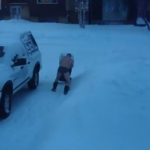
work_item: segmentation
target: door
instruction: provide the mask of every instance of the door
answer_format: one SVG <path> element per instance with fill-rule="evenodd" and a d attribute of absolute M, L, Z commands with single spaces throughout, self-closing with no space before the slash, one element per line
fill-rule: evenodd
<path fill-rule="evenodd" d="M 21 84 L 23 79 L 21 70 L 21 66 L 13 66 L 14 63 L 18 57 L 18 54 L 17 54 L 13 52 L 11 53 L 10 54 L 10 58 L 11 62 L 10 60 L 9 62 L 7 58 L 8 67 L 9 65 L 11 69 L 10 77 L 13 82 L 13 88 L 15 91 L 19 88 Z"/>
<path fill-rule="evenodd" d="M 13 81 L 13 85 L 14 87 L 13 86 L 14 90 L 15 90 L 19 89 L 23 81 L 22 73 L 21 68 L 20 66 L 15 66 L 13 67 L 12 68 L 12 73 L 11 78 Z"/>
<path fill-rule="evenodd" d="M 28 73 L 27 65 L 23 65 L 21 66 L 14 66 L 10 68 L 12 68 L 12 72 L 13 72 L 11 76 L 12 80 L 13 78 L 14 86 L 15 90 L 17 90 L 21 88 L 24 84 L 27 79 Z M 27 57 L 23 48 L 21 46 L 19 50 L 18 48 L 18 51 L 14 51 L 18 54 L 16 55 L 15 53 L 13 56 L 11 60 L 13 61 L 11 62 L 15 62 L 17 60 L 15 59 L 22 58 L 27 58 Z"/>
<path fill-rule="evenodd" d="M 13 19 L 20 19 L 21 17 L 21 6 L 12 6 L 10 7 L 11 17 Z"/>
<path fill-rule="evenodd" d="M 23 83 L 27 80 L 28 76 L 28 64 L 20 66 L 20 70 L 21 70 L 20 74 L 22 79 L 20 80 L 22 80 L 21 83 Z M 21 47 L 18 53 L 19 54 L 18 58 L 26 58 L 27 60 L 28 56 L 27 58 L 27 53 L 25 51 L 23 47 Z"/>

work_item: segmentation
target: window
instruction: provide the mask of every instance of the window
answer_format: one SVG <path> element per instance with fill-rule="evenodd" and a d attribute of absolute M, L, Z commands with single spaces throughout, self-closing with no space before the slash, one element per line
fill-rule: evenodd
<path fill-rule="evenodd" d="M 33 33 L 27 33 L 29 34 L 25 36 L 28 36 L 28 40 L 23 42 L 26 50 L 28 54 L 28 55 L 32 55 L 33 53 L 38 51 L 38 46 L 32 34 Z"/>
<path fill-rule="evenodd" d="M 32 34 L 29 35 L 29 36 L 31 40 L 33 43 L 34 47 L 38 47 L 36 42 Z"/>
<path fill-rule="evenodd" d="M 37 0 L 37 4 L 58 4 L 58 0 Z"/>

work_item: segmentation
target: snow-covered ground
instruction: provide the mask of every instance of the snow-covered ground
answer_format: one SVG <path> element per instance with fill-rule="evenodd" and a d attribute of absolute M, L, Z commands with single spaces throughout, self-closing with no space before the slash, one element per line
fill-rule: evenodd
<path fill-rule="evenodd" d="M 37 90 L 30 92 L 26 87 L 13 97 L 13 106 L 11 116 L 7 119 L 0 122 L 0 150 L 150 150 L 150 34 L 146 27 L 144 28 L 129 26 L 87 26 L 85 30 L 78 27 L 78 25 L 73 25 L 42 23 L 32 23 L 24 21 L 0 21 L 0 44 L 6 44 L 17 38 L 16 34 L 30 29 L 33 33 L 41 50 L 43 58 L 43 67 L 40 76 L 40 84 Z M 72 73 L 72 83 L 70 93 L 66 96 L 63 95 L 63 84 L 60 85 L 56 93 L 51 92 L 52 83 L 55 78 L 58 65 L 59 54 L 69 52 L 75 56 L 75 66 Z"/>

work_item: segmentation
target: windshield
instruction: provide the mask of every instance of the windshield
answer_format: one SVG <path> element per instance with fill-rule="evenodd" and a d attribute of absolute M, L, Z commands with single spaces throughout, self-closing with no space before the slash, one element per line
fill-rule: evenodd
<path fill-rule="evenodd" d="M 5 52 L 4 51 L 4 46 L 0 46 L 0 63 L 2 63 L 4 59 Z"/>

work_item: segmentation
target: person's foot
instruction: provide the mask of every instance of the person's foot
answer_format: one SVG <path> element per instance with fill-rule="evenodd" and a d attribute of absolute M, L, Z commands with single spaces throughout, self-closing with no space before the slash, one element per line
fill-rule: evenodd
<path fill-rule="evenodd" d="M 56 91 L 56 90 L 58 83 L 59 82 L 54 82 L 53 85 L 52 91 Z"/>
<path fill-rule="evenodd" d="M 52 88 L 51 91 L 56 92 L 56 89 Z"/>
<path fill-rule="evenodd" d="M 67 94 L 70 88 L 68 87 L 70 86 L 65 86 L 64 89 L 64 94 Z"/>

